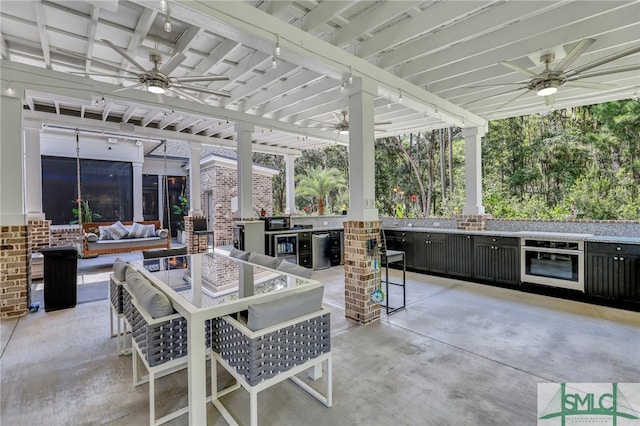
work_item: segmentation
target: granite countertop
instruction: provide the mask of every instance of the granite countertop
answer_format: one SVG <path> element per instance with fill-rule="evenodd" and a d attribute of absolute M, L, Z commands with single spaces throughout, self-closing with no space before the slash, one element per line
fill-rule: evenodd
<path fill-rule="evenodd" d="M 265 231 L 265 235 L 274 235 L 287 234 L 305 232 L 317 233 L 320 232 L 338 231 L 342 231 L 345 229 L 342 227 L 318 227 L 316 228 L 294 229 L 281 230 L 273 231 Z"/>
<path fill-rule="evenodd" d="M 480 235 L 503 237 L 532 238 L 530 239 L 547 239 L 569 241 L 583 241 L 632 244 L 640 244 L 640 237 L 625 237 L 596 235 L 585 233 L 565 233 L 551 232 L 519 231 L 515 232 L 509 231 L 497 231 L 493 230 L 477 231 L 460 230 L 451 228 L 432 228 L 410 227 L 383 227 L 387 231 L 423 232 L 430 233 Z"/>

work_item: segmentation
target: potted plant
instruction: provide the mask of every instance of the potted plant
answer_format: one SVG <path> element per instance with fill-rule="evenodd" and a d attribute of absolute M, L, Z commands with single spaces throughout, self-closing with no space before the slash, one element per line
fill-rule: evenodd
<path fill-rule="evenodd" d="M 72 212 L 77 219 L 79 217 L 82 223 L 92 223 L 94 219 L 100 219 L 102 215 L 95 213 L 90 209 L 89 202 L 87 201 L 80 200 L 80 211 L 77 207 L 72 209 Z M 70 222 L 70 224 L 78 224 L 80 220 L 76 219 Z M 78 203 L 75 200 L 74 203 Z"/>
<path fill-rule="evenodd" d="M 183 184 L 180 194 L 178 196 L 178 203 L 172 206 L 174 215 L 179 217 L 180 219 L 177 223 L 176 221 L 177 236 L 177 240 L 184 243 L 183 230 L 184 232 L 184 216 L 188 215 L 189 209 L 188 200 L 185 194 L 185 188 Z"/>

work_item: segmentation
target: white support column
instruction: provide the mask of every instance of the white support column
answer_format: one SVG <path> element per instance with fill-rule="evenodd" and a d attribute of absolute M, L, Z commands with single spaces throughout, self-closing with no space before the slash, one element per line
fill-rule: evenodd
<path fill-rule="evenodd" d="M 192 216 L 199 217 L 203 216 L 201 201 L 201 154 L 202 147 L 200 143 L 190 142 L 190 162 L 189 185 L 189 198 L 190 202 L 189 204 L 190 208 L 189 213 Z"/>
<path fill-rule="evenodd" d="M 25 176 L 25 204 L 27 216 L 26 221 L 37 221 L 44 220 L 45 216 L 42 210 L 42 177 L 40 144 L 41 132 L 41 128 L 24 128 L 24 140 L 25 162 L 24 166 Z"/>
<path fill-rule="evenodd" d="M 238 208 L 236 214 L 236 218 L 244 220 L 248 220 L 257 217 L 253 211 L 252 196 L 252 134 L 255 126 L 242 122 L 235 125 L 235 129 L 237 134 L 237 174 L 238 196 Z"/>
<path fill-rule="evenodd" d="M 296 156 L 289 154 L 285 155 L 285 166 L 286 198 L 286 203 L 285 214 L 296 214 L 295 195 L 295 169 L 294 164 Z"/>
<path fill-rule="evenodd" d="M 143 163 L 139 162 L 132 162 L 133 174 L 133 221 L 135 222 L 144 221 L 143 212 L 143 202 L 142 198 L 143 190 L 142 173 Z"/>
<path fill-rule="evenodd" d="M 465 176 L 466 198 L 465 205 L 462 213 L 466 215 L 484 215 L 485 211 L 482 202 L 482 168 L 481 145 L 481 138 L 485 134 L 484 129 L 477 127 L 462 128 L 462 134 L 465 139 Z"/>
<path fill-rule="evenodd" d="M 375 205 L 375 177 L 374 134 L 374 100 L 377 95 L 377 86 L 373 81 L 361 78 L 354 78 L 349 99 L 349 196 L 348 219 L 353 220 L 378 220 L 378 211 Z"/>
<path fill-rule="evenodd" d="M 2 112 L 0 116 L 0 169 L 0 225 L 26 225 L 24 198 L 25 191 L 24 182 L 24 163 L 22 133 L 22 99 L 5 96 L 0 96 L 0 108 Z"/>

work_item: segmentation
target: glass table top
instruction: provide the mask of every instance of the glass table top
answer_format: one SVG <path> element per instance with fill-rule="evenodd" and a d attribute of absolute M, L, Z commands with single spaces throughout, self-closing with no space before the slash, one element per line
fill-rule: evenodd
<path fill-rule="evenodd" d="M 306 285 L 319 284 L 317 281 L 306 279 L 277 270 L 256 265 L 217 253 L 203 253 L 199 254 L 188 255 L 138 261 L 131 263 L 173 299 L 180 299 L 196 308 L 206 308 L 224 305 L 237 301 L 242 297 L 258 296 L 287 290 Z"/>

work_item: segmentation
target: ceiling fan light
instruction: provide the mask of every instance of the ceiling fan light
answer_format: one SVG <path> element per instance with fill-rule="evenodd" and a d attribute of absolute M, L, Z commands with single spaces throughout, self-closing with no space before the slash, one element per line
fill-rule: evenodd
<path fill-rule="evenodd" d="M 164 94 L 165 92 L 165 88 L 159 85 L 153 84 L 149 84 L 147 88 L 148 92 L 156 94 Z"/>
<path fill-rule="evenodd" d="M 537 95 L 543 97 L 555 94 L 557 92 L 557 88 L 555 87 L 543 87 L 537 91 Z"/>

